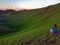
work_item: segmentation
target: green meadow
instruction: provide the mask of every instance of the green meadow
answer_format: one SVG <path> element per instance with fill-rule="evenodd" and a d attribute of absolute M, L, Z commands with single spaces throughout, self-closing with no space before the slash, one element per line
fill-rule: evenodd
<path fill-rule="evenodd" d="M 0 18 L 1 16 L 0 21 L 0 33 L 1 31 L 0 36 L 0 45 L 42 45 L 42 43 L 44 43 L 43 45 L 47 45 L 47 43 L 50 45 L 54 45 L 55 43 L 57 45 L 58 44 L 59 45 L 60 43 L 59 39 L 60 41 L 60 4 L 56 4 L 56 5 L 49 6 L 44 8 L 31 10 L 24 10 L 12 12 L 8 12 L 8 10 L 6 13 L 0 14 Z M 50 30 L 51 26 L 55 25 L 53 24 L 57 24 L 58 25 L 58 29 L 59 33 L 55 38 L 57 42 L 57 43 L 56 42 L 52 44 L 50 43 L 49 42 L 51 38 L 51 42 L 54 38 L 55 37 L 50 34 Z M 44 40 L 48 40 L 45 42 L 44 41 Z"/>

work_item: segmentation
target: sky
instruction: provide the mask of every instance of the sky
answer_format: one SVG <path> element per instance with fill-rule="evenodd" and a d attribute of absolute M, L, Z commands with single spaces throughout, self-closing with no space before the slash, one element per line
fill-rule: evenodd
<path fill-rule="evenodd" d="M 0 9 L 14 9 L 18 10 L 23 9 L 31 9 L 42 8 L 47 6 L 52 5 L 59 3 L 60 3 L 60 0 L 0 0 Z"/>

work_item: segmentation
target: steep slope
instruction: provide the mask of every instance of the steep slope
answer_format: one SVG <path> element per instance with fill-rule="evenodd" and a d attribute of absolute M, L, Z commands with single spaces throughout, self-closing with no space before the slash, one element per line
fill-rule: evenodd
<path fill-rule="evenodd" d="M 0 45 L 25 45 L 26 42 L 26 45 L 29 45 L 30 43 L 29 42 L 32 42 L 31 45 L 35 45 L 35 41 L 34 40 L 43 40 L 42 38 L 46 39 L 46 33 L 49 36 L 47 37 L 50 40 L 51 38 L 50 38 L 51 37 L 49 33 L 49 29 L 53 24 L 57 24 L 59 28 L 58 30 L 60 29 L 60 20 L 59 20 L 60 19 L 60 9 L 59 8 L 60 8 L 60 4 L 54 5 L 53 6 L 49 6 L 50 7 L 42 8 L 42 9 L 30 10 L 28 11 L 28 10 L 18 11 L 18 12 L 13 12 L 13 13 L 11 13 L 9 12 L 9 13 L 3 14 L 3 17 L 2 17 L 3 20 L 3 17 L 4 17 L 5 20 L 7 20 L 7 21 L 5 21 L 6 23 L 5 23 L 5 27 L 4 28 L 7 26 L 7 28 L 10 28 L 11 29 L 12 28 L 12 30 L 18 31 L 14 33 L 11 33 L 11 34 L 7 34 L 8 35 L 2 36 L 2 38 L 0 38 Z M 59 35 L 57 36 L 58 39 Z M 3 29 L 3 27 L 1 29 Z M 59 38 L 58 40 L 60 40 Z M 32 41 L 29 40 L 32 40 Z M 41 38 L 41 37 L 43 37 Z M 26 41 L 24 42 L 24 41 Z M 37 43 L 39 43 L 37 42 Z M 8 20 L 7 19 L 8 19 Z M 4 23 L 3 23 L 4 24 Z M 9 29 L 8 29 L 9 30 Z M 4 31 L 5 32 L 5 31 Z M 9 31 L 10 32 L 10 31 Z M 59 31 L 60 32 L 60 31 Z M 54 37 L 54 36 L 53 36 Z M 39 41 L 40 42 L 40 41 Z M 58 41 L 59 42 L 59 41 Z M 44 42 L 45 43 L 45 42 Z M 24 44 L 23 44 L 24 43 Z M 38 44 L 37 45 L 38 45 Z"/>

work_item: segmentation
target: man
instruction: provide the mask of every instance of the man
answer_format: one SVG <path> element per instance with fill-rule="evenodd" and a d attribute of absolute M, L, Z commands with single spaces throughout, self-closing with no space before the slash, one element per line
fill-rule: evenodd
<path fill-rule="evenodd" d="M 55 23 L 54 26 L 50 29 L 50 33 L 57 33 L 58 31 L 58 27 Z"/>

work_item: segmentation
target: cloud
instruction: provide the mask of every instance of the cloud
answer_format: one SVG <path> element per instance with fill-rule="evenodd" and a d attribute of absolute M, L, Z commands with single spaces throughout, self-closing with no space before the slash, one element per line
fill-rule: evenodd
<path fill-rule="evenodd" d="M 20 8 L 23 9 L 21 8 L 30 9 L 41 8 L 46 6 L 58 3 L 60 3 L 60 0 L 0 0 L 0 9 L 3 8 L 7 9 L 8 8 L 14 7 L 16 8 Z"/>
<path fill-rule="evenodd" d="M 40 8 L 50 5 L 55 4 L 60 2 L 56 0 L 26 0 L 22 2 L 19 2 L 17 3 L 17 7 L 23 7 L 27 9 L 29 9 Z"/>

